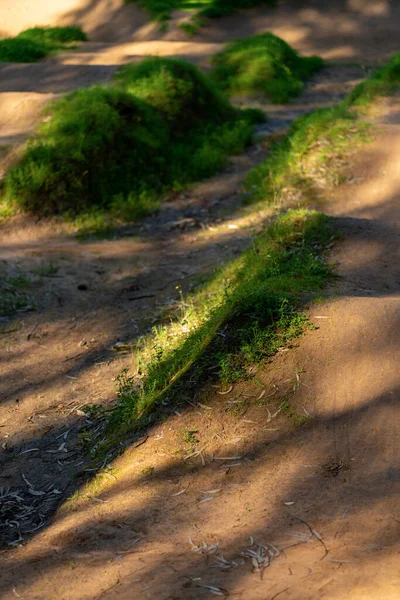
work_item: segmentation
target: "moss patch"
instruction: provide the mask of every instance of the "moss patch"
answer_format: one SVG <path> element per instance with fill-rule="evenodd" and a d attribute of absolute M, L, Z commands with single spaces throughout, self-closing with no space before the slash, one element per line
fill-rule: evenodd
<path fill-rule="evenodd" d="M 302 91 L 304 81 L 324 66 L 323 60 L 317 57 L 302 57 L 284 41 L 271 33 L 266 33 L 230 43 L 224 50 L 213 57 L 213 69 L 211 75 L 218 84 L 230 94 L 246 95 L 265 94 L 273 103 L 285 103 Z"/>
<path fill-rule="evenodd" d="M 75 92 L 54 103 L 49 110 L 50 119 L 42 125 L 36 136 L 30 141 L 19 163 L 10 170 L 5 179 L 5 197 L 23 209 L 46 215 L 61 213 L 80 214 L 90 212 L 98 217 L 99 211 L 106 209 L 121 219 L 136 218 L 157 208 L 159 200 L 169 191 L 181 189 L 189 183 L 213 174 L 225 163 L 228 156 L 241 151 L 251 140 L 254 122 L 263 118 L 262 112 L 254 111 L 241 111 L 234 109 L 213 83 L 195 67 L 183 61 L 150 57 L 137 65 L 129 65 L 121 69 L 112 86 L 105 87 L 97 86 Z"/>
<path fill-rule="evenodd" d="M 35 62 L 57 51 L 71 47 L 75 42 L 86 41 L 88 36 L 79 28 L 70 26 L 71 27 L 36 27 L 24 31 L 14 38 L 8 38 L 0 40 L 0 62 L 17 62 L 28 63 Z"/>

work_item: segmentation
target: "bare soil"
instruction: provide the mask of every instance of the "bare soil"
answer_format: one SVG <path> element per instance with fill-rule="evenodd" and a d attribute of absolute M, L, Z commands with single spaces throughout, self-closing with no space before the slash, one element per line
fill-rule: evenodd
<path fill-rule="evenodd" d="M 37 309 L 2 324 L 0 429 L 2 449 L 0 485 L 19 496 L 9 505 L 8 524 L 2 531 L 4 544 L 18 542 L 2 554 L 1 598 L 74 599 L 142 598 L 166 600 L 222 595 L 240 599 L 399 599 L 399 494 L 400 476 L 398 436 L 399 354 L 399 177 L 397 162 L 400 151 L 400 99 L 394 98 L 382 110 L 376 140 L 351 160 L 343 185 L 331 192 L 323 210 L 333 215 L 344 235 L 331 254 L 341 278 L 328 289 L 322 302 L 309 307 L 310 320 L 318 327 L 258 369 L 252 380 L 227 391 L 204 387 L 188 406 L 152 428 L 86 486 L 90 458 L 84 444 L 86 431 L 93 433 L 99 425 L 79 412 L 85 404 L 114 401 L 114 377 L 131 364 L 132 355 L 115 351 L 116 342 L 132 342 L 173 310 L 181 289 L 189 292 L 201 277 L 245 248 L 273 209 L 244 210 L 239 186 L 247 170 L 266 156 L 263 144 L 256 144 L 219 176 L 168 202 L 157 216 L 116 233 L 116 239 L 79 244 L 60 224 L 17 218 L 1 226 L 1 271 L 28 273 Z M 314 28 L 307 38 L 299 13 L 289 18 L 289 3 L 275 14 L 321 55 L 344 46 L 347 19 L 386 33 L 385 42 L 353 33 L 346 40 L 376 63 L 395 47 L 395 7 L 371 2 L 354 12 L 338 3 L 306 13 Z M 360 79 L 360 67 L 338 66 L 319 75 L 296 104 L 269 110 L 273 119 L 259 134 L 265 136 L 281 130 L 300 112 L 336 101 Z M 76 80 L 53 70 L 61 59 L 32 66 L 43 70 L 44 83 L 26 66 L 2 79 L 0 101 L 8 94 L 60 94 L 85 80 L 83 69 Z M 237 16 L 217 22 L 220 34 L 225 28 L 235 37 L 242 19 L 242 35 L 248 35 L 248 21 Z M 9 108 L 8 122 L 17 136 L 27 130 Z M 263 29 L 264 10 L 250 12 L 252 27 Z M 328 21 L 343 24 L 342 34 L 327 35 Z M 216 43 L 212 28 L 201 33 L 206 43 Z M 49 520 L 60 503 L 78 490 L 77 494 Z M 50 262 L 58 267 L 56 274 L 42 275 Z M 110 76 L 100 60 L 101 80 Z M 188 442 L 184 432 L 192 431 L 196 441 Z M 392 12 L 378 12 L 378 5 Z"/>

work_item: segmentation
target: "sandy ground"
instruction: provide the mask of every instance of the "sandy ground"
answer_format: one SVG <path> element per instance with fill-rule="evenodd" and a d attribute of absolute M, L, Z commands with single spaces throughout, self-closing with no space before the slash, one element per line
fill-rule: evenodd
<path fill-rule="evenodd" d="M 58 225 L 18 218 L 1 227 L 0 271 L 24 271 L 31 277 L 38 309 L 2 326 L 16 331 L 1 335 L 1 486 L 17 490 L 24 502 L 13 514 L 18 523 L 2 531 L 5 543 L 33 534 L 33 540 L 2 555 L 1 598 L 74 599 L 137 598 L 167 600 L 229 594 L 231 598 L 281 600 L 399 598 L 399 509 L 398 386 L 399 253 L 398 158 L 400 151 L 399 100 L 386 108 L 377 139 L 354 159 L 343 184 L 323 208 L 334 215 L 345 236 L 332 253 L 342 279 L 330 289 L 324 302 L 310 309 L 310 317 L 320 329 L 308 333 L 295 348 L 281 354 L 257 372 L 255 380 L 222 397 L 206 387 L 197 398 L 212 410 L 191 406 L 153 428 L 89 488 L 80 488 L 87 478 L 88 455 L 82 449 L 85 432 L 97 428 L 80 413 L 81 405 L 114 400 L 114 379 L 131 361 L 130 355 L 113 353 L 114 343 L 130 341 L 169 315 L 179 297 L 177 285 L 187 292 L 201 276 L 237 254 L 251 241 L 252 234 L 268 216 L 268 210 L 249 214 L 241 210 L 240 184 L 247 170 L 262 159 L 265 151 L 257 144 L 219 176 L 168 203 L 157 217 L 119 232 L 116 240 L 79 244 Z M 130 27 L 121 8 L 127 28 L 122 39 L 92 19 L 94 40 L 74 54 L 68 53 L 36 65 L 0 65 L 0 144 L 17 146 L 29 132 L 49 98 L 80 86 L 107 80 L 119 64 L 150 53 L 183 55 L 200 64 L 225 40 L 271 28 L 304 51 L 339 59 L 378 63 L 397 48 L 398 8 L 385 2 L 308 4 L 287 2 L 275 12 L 260 9 L 218 21 L 191 42 L 184 41 L 174 29 L 157 40 L 144 24 Z M 341 65 L 321 75 L 294 106 L 269 108 L 272 119 L 262 135 L 284 128 L 300 112 L 331 103 L 349 90 L 360 78 L 361 68 Z M 251 402 L 235 415 L 227 408 L 238 393 L 255 399 L 265 389 L 272 415 L 286 398 L 294 409 L 269 421 L 267 409 Z M 257 553 L 262 543 L 269 552 L 262 572 L 239 554 L 251 546 Z M 202 457 L 183 459 L 191 452 L 182 439 L 182 429 L 197 430 Z M 62 499 L 72 495 L 78 489 L 80 497 L 58 513 L 50 527 L 44 527 Z M 37 268 L 52 261 L 59 269 L 51 278 L 37 274 Z M 209 548 L 193 552 L 189 539 L 219 547 L 208 559 Z M 110 5 L 93 2 L 84 15 Z M 303 427 L 296 428 L 296 415 L 306 417 Z"/>

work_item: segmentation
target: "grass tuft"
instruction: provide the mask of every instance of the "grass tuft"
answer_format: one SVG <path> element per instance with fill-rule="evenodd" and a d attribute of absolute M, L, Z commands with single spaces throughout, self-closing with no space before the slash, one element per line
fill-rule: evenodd
<path fill-rule="evenodd" d="M 31 295 L 26 291 L 31 287 L 31 282 L 22 273 L 18 273 L 12 276 L 0 276 L 0 317 L 10 317 L 19 312 L 26 312 L 26 311 L 35 309 L 35 302 Z"/>
<path fill-rule="evenodd" d="M 190 21 L 182 22 L 184 23 L 179 24 L 180 29 L 185 32 L 188 37 L 192 37 L 196 34 L 198 30 L 204 26 L 206 22 L 205 18 L 199 15 L 194 15 Z"/>
<path fill-rule="evenodd" d="M 224 50 L 213 57 L 213 69 L 211 75 L 219 85 L 231 95 L 258 94 L 265 94 L 273 103 L 284 103 L 296 96 L 302 91 L 304 81 L 324 66 L 324 61 L 317 57 L 302 57 L 282 39 L 270 33 L 266 33 L 229 43 Z"/>
<path fill-rule="evenodd" d="M 80 28 L 70 26 L 68 27 L 39 27 L 31 28 L 22 32 L 17 36 L 13 38 L 8 38 L 0 40 L 0 62 L 17 62 L 28 63 L 35 62 L 57 51 L 71 47 L 74 42 L 87 41 L 87 36 Z"/>
<path fill-rule="evenodd" d="M 391 95 L 397 90 L 400 82 L 400 53 L 395 56 L 384 66 L 375 71 L 372 76 L 365 81 L 356 86 L 352 92 L 345 98 L 344 106 L 360 109 L 367 108 L 376 98 Z"/>
<path fill-rule="evenodd" d="M 288 134 L 272 144 L 267 159 L 248 173 L 245 184 L 251 201 L 264 201 L 271 202 L 286 196 L 300 193 L 306 196 L 310 194 L 315 196 L 327 184 L 334 185 L 340 183 L 340 174 L 346 156 L 356 143 L 367 140 L 370 128 L 368 124 L 358 121 L 356 116 L 343 105 L 333 108 L 317 110 L 310 114 L 302 116 L 294 121 Z"/>

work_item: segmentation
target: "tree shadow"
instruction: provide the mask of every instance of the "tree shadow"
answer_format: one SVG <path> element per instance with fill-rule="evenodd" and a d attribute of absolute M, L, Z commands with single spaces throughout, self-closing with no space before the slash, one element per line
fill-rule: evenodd
<path fill-rule="evenodd" d="M 399 454 L 392 453 L 392 461 L 385 466 L 388 456 L 382 448 L 382 439 L 393 427 L 387 425 L 397 416 L 399 389 L 391 389 L 381 396 L 371 398 L 358 408 L 352 407 L 326 414 L 298 429 L 280 433 L 272 443 L 264 438 L 247 444 L 245 473 L 236 477 L 238 491 L 229 489 L 229 476 L 223 475 L 216 461 L 192 469 L 189 477 L 175 463 L 158 470 L 152 477 L 150 495 L 141 492 L 150 486 L 146 476 L 132 478 L 132 469 L 99 498 L 112 506 L 99 508 L 89 503 L 59 516 L 56 526 L 40 536 L 26 557 L 18 557 L 18 550 L 6 557 L 2 588 L 5 594 L 18 582 L 19 594 L 37 580 L 37 562 L 40 561 L 41 584 L 57 575 L 61 587 L 90 565 L 92 578 L 106 569 L 113 573 L 123 573 L 110 591 L 94 586 L 87 597 L 113 598 L 125 598 L 144 591 L 147 585 L 163 590 L 163 597 L 202 598 L 209 593 L 203 584 L 233 591 L 240 589 L 242 579 L 249 585 L 251 566 L 248 562 L 237 569 L 221 570 L 212 568 L 215 558 L 207 559 L 191 551 L 187 540 L 190 535 L 198 542 L 218 538 L 221 553 L 229 560 L 238 560 L 238 552 L 252 544 L 248 540 L 251 535 L 256 543 L 275 544 L 283 553 L 271 562 L 263 582 L 255 573 L 251 578 L 252 593 L 274 593 L 283 578 L 291 586 L 311 572 L 334 580 L 334 589 L 343 590 L 355 583 L 333 573 L 333 567 L 355 561 L 363 568 L 391 553 L 398 542 L 396 532 L 398 525 L 390 514 L 384 518 L 384 529 L 375 515 L 389 502 L 395 513 L 400 475 Z M 199 489 L 207 480 L 209 487 L 224 485 L 224 492 L 199 514 Z M 179 478 L 195 487 L 189 498 L 166 495 L 172 478 L 180 486 Z M 331 456 L 343 465 L 343 471 L 331 477 L 324 462 Z M 178 531 L 182 546 L 172 548 L 161 537 Z M 64 574 L 67 562 L 79 561 L 76 574 Z M 247 500 L 255 514 L 256 528 L 251 514 L 246 516 L 241 504 Z M 292 596 L 301 599 L 310 597 L 307 585 Z M 302 468 L 303 460 L 312 461 L 312 471 Z M 229 501 L 232 511 L 227 515 L 223 507 Z M 283 503 L 289 497 L 294 505 L 286 508 Z M 317 532 L 314 537 L 302 520 Z M 131 544 L 139 537 L 142 541 L 134 548 Z M 376 558 L 366 551 L 379 550 Z M 219 539 L 220 531 L 225 531 L 226 539 Z M 347 444 L 351 425 L 351 446 Z M 371 431 L 371 422 L 380 424 Z M 239 493 L 245 496 L 237 505 Z M 132 463 L 134 451 L 128 456 Z"/>
<path fill-rule="evenodd" d="M 148 12 L 137 4 L 132 2 L 124 5 L 110 0 L 100 2 L 97 0 L 84 0 L 79 8 L 70 11 L 61 17 L 60 23 L 67 24 L 79 25 L 88 33 L 91 40 L 113 43 L 130 39 L 137 41 L 152 39 L 156 39 L 160 37 L 159 24 L 150 22 Z"/>
<path fill-rule="evenodd" d="M 30 420 L 28 432 L 21 432 L 8 441 L 2 459 L 2 484 L 19 488 L 21 483 L 21 473 L 32 473 L 28 478 L 34 489 L 43 490 L 51 481 L 56 489 L 64 492 L 60 496 L 56 495 L 41 513 L 46 519 L 40 519 L 38 524 L 44 524 L 61 500 L 78 488 L 84 480 L 91 476 L 85 469 L 90 467 L 90 456 L 79 449 L 82 443 L 82 432 L 95 429 L 99 424 L 76 414 L 75 408 L 83 403 L 77 396 L 68 405 L 63 403 L 61 411 L 53 407 L 41 408 L 40 400 Z M 71 396 L 70 389 L 76 385 L 76 378 L 93 376 L 93 370 L 97 368 L 96 363 L 100 363 L 101 370 L 113 356 L 110 346 L 121 338 L 114 334 L 108 344 L 94 349 L 73 350 L 78 356 L 72 361 L 67 360 L 59 365 L 59 369 L 49 377 L 45 377 L 46 356 L 37 370 L 39 377 L 36 382 L 31 378 L 24 382 L 24 370 L 16 377 L 15 370 L 2 379 L 4 399 L 3 406 L 9 411 L 37 392 L 37 398 L 41 393 L 52 394 L 54 388 L 67 378 L 72 378 L 69 386 L 62 384 L 64 397 Z M 396 281 L 385 281 L 385 290 L 364 289 L 359 283 L 366 279 L 371 283 L 375 276 L 375 284 L 382 288 L 381 274 L 374 266 L 381 260 L 387 261 L 388 247 L 392 246 L 397 233 L 396 229 L 390 225 L 379 223 L 366 228 L 365 220 L 351 217 L 337 220 L 337 225 L 346 230 L 347 240 L 351 240 L 353 251 L 364 244 L 365 229 L 377 250 L 372 263 L 349 268 L 340 274 L 344 280 L 341 291 L 342 297 L 390 298 L 397 290 Z M 105 309 L 117 302 L 123 303 L 123 285 L 109 289 L 105 286 L 101 292 L 97 289 L 95 295 L 103 300 Z M 160 280 L 160 267 L 156 266 L 141 277 L 136 278 L 134 296 L 149 287 L 151 281 Z M 379 341 L 384 347 L 377 345 L 368 350 L 378 355 L 396 351 L 396 340 L 390 335 Z M 10 354 L 9 362 L 24 359 L 24 352 L 32 353 L 31 344 L 26 344 L 26 349 Z M 66 303 L 71 314 L 78 313 L 78 306 L 74 306 L 72 297 Z M 64 332 L 69 316 L 64 314 L 65 326 L 62 320 L 54 324 Z M 151 312 L 149 304 L 153 300 L 144 298 L 138 301 Z M 210 392 L 208 382 L 199 394 L 207 398 Z M 172 280 L 168 289 L 161 292 L 163 296 L 170 294 L 175 287 Z M 118 359 L 113 366 L 116 374 L 121 371 L 122 363 Z M 171 414 L 177 407 L 176 403 L 165 410 L 165 414 Z M 87 322 L 89 313 L 80 315 L 81 322 Z M 63 448 L 63 436 L 69 429 L 68 440 Z M 92 399 L 84 398 L 85 403 L 96 402 L 96 394 Z M 176 267 L 168 263 L 168 267 L 176 275 Z M 199 251 L 203 253 L 214 249 L 201 247 Z M 132 341 L 140 332 L 130 332 Z M 98 303 L 95 320 L 99 320 L 98 312 L 101 307 Z M 128 328 L 124 326 L 124 335 L 129 338 Z M 133 439 L 139 438 L 144 432 L 139 432 Z M 65 446 L 71 450 L 65 456 Z M 64 470 L 64 460 L 68 465 L 68 470 Z M 230 241 L 235 248 L 235 241 L 233 237 Z M 129 263 L 130 257 L 126 253 L 125 258 Z M 88 269 L 94 271 L 89 261 Z M 129 286 L 127 294 L 133 294 Z M 354 357 L 349 364 L 350 372 Z M 393 331 L 398 330 L 392 323 Z M 118 485 L 113 492 L 118 493 Z M 9 532 L 15 540 L 13 531 Z M 100 436 L 103 430 L 99 426 Z M 389 199 L 388 206 L 393 202 Z"/>
<path fill-rule="evenodd" d="M 210 20 L 207 27 L 200 31 L 199 40 L 211 42 L 218 39 L 223 42 L 233 38 L 243 38 L 265 31 L 270 31 L 283 38 L 301 52 L 318 55 L 327 59 L 345 61 L 358 60 L 366 64 L 379 62 L 398 51 L 395 29 L 400 17 L 400 9 L 395 3 L 370 0 L 362 2 L 343 0 L 328 3 L 316 1 L 294 1 L 284 2 L 275 9 L 258 7 L 221 19 Z"/>

